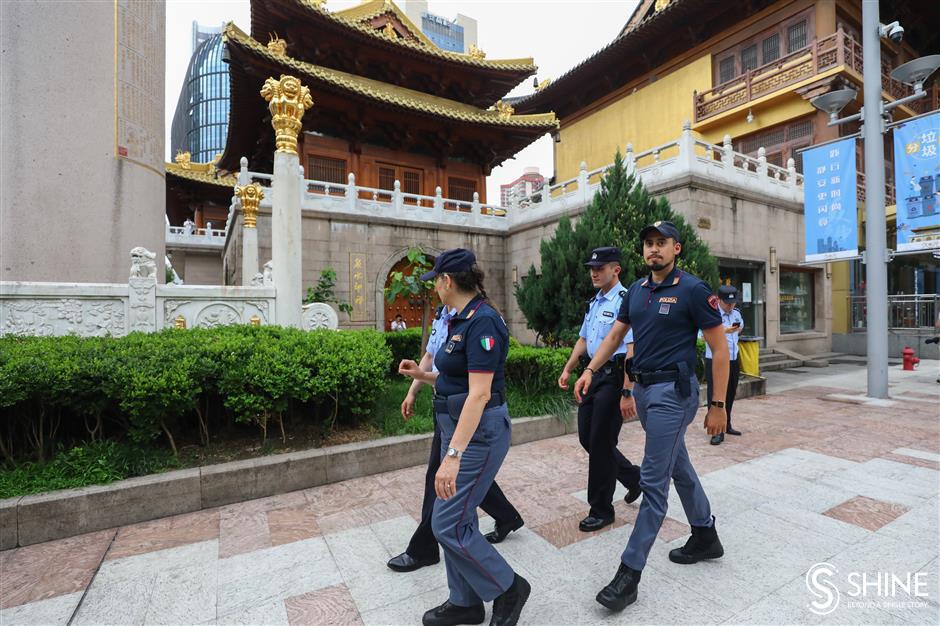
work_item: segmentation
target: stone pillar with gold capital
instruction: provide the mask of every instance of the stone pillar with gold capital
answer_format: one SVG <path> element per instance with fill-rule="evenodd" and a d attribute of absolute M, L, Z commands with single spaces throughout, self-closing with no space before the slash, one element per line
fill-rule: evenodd
<path fill-rule="evenodd" d="M 268 103 L 276 136 L 272 189 L 272 256 L 276 294 L 276 319 L 279 325 L 301 327 L 302 319 L 302 267 L 301 206 L 297 136 L 302 127 L 301 120 L 305 111 L 314 105 L 308 88 L 304 86 L 293 76 L 281 75 L 280 79 L 268 78 L 260 92 Z"/>
<path fill-rule="evenodd" d="M 236 186 L 235 193 L 240 202 L 243 221 L 242 236 L 242 286 L 250 286 L 255 276 L 259 271 L 258 237 L 256 225 L 259 205 L 264 196 L 262 188 L 257 182 L 249 184 Z"/>

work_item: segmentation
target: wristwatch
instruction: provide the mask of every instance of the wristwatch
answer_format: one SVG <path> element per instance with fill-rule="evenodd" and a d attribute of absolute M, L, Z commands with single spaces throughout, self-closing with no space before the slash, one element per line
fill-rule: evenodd
<path fill-rule="evenodd" d="M 632 389 L 629 389 L 625 388 L 621 390 L 621 394 L 623 398 L 629 398 L 633 396 L 633 392 Z"/>
<path fill-rule="evenodd" d="M 710 406 L 713 406 L 719 408 L 725 408 L 725 402 L 723 401 L 722 401 L 715 400 L 711 401 Z"/>
<path fill-rule="evenodd" d="M 462 455 L 462 451 L 452 447 L 448 447 L 446 452 L 446 456 L 455 458 L 459 459 Z"/>

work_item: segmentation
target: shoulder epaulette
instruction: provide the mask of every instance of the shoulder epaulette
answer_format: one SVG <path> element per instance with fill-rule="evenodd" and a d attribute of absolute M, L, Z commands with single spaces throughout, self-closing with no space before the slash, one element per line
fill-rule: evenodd
<path fill-rule="evenodd" d="M 621 298 L 625 298 L 627 296 L 628 292 L 627 290 L 621 290 L 620 289 L 619 294 Z"/>

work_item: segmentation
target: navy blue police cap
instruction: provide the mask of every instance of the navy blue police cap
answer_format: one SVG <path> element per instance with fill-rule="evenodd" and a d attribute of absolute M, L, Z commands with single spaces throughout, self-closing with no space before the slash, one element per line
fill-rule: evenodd
<path fill-rule="evenodd" d="M 680 235 L 676 226 L 671 221 L 657 221 L 652 224 L 647 226 L 641 230 L 639 235 L 641 242 L 645 240 L 647 235 L 652 232 L 658 232 L 665 237 L 674 239 L 675 242 L 681 243 Z"/>
<path fill-rule="evenodd" d="M 615 247 L 600 247 L 593 250 L 589 259 L 585 264 L 587 267 L 599 267 L 612 262 L 621 263 L 621 252 L 619 248 Z"/>
<path fill-rule="evenodd" d="M 445 273 L 454 273 L 467 272 L 471 270 L 476 261 L 475 255 L 471 250 L 460 248 L 443 251 L 436 259 L 432 270 L 420 276 L 420 280 L 425 281 L 435 278 L 440 274 Z"/>
<path fill-rule="evenodd" d="M 719 299 L 727 303 L 734 303 L 738 301 L 738 290 L 733 285 L 721 285 L 718 290 L 718 295 Z"/>

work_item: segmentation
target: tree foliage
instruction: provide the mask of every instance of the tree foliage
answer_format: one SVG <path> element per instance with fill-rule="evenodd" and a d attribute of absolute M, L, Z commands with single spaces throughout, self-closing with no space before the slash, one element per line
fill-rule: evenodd
<path fill-rule="evenodd" d="M 622 252 L 621 282 L 627 287 L 635 280 L 649 273 L 643 258 L 639 232 L 644 226 L 659 220 L 667 220 L 676 224 L 682 239 L 682 251 L 679 261 L 679 267 L 712 285 L 718 284 L 717 261 L 681 214 L 673 211 L 665 197 L 654 198 L 647 191 L 640 180 L 627 172 L 619 150 L 613 165 L 606 174 L 592 202 L 574 225 L 567 216 L 562 217 L 553 238 L 541 241 L 541 271 L 532 266 L 515 291 L 517 301 L 527 320 L 527 324 L 547 345 L 570 345 L 575 342 L 586 308 L 586 301 L 596 295 L 584 263 L 591 249 L 604 246 L 618 246 Z"/>
<path fill-rule="evenodd" d="M 422 354 L 428 342 L 429 333 L 430 313 L 434 294 L 434 280 L 424 281 L 420 280 L 421 275 L 432 269 L 433 263 L 428 255 L 419 247 L 413 247 L 407 251 L 408 267 L 405 272 L 397 271 L 392 273 L 390 284 L 385 290 L 385 299 L 390 303 L 400 296 L 419 301 L 422 306 L 422 319 L 421 350 Z"/>

